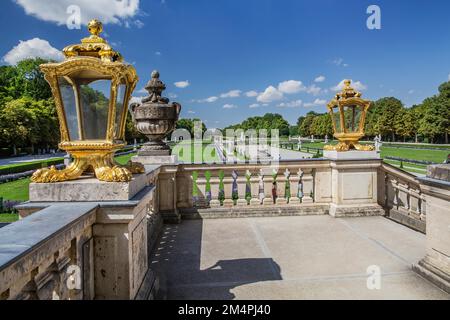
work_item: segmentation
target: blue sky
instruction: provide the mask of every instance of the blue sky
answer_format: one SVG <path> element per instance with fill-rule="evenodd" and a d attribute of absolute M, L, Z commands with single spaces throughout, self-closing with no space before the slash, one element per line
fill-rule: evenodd
<path fill-rule="evenodd" d="M 3 64 L 14 63 L 14 58 L 21 55 L 56 55 L 54 48 L 59 50 L 69 44 L 76 43 L 87 34 L 86 28 L 69 30 L 63 22 L 67 19 L 66 9 L 69 4 L 79 4 L 83 21 L 98 17 L 107 22 L 104 26 L 108 41 L 130 62 L 134 64 L 141 80 L 133 96 L 143 96 L 142 88 L 149 79 L 152 70 L 158 69 L 168 88 L 165 94 L 183 105 L 182 117 L 197 117 L 205 120 L 208 127 L 221 127 L 242 121 L 248 117 L 273 112 L 282 114 L 293 125 L 299 116 L 311 111 L 325 112 L 324 103 L 334 96 L 336 86 L 345 78 L 353 79 L 363 91 L 363 97 L 374 100 L 386 96 L 399 97 L 407 107 L 419 103 L 425 98 L 436 93 L 438 85 L 450 78 L 450 0 L 397 0 L 393 1 L 337 0 L 301 1 L 287 0 L 100 0 L 2 0 L 0 14 L 0 25 L 2 32 L 0 55 Z M 369 30 L 366 25 L 368 5 L 378 5 L 381 10 L 381 30 Z M 117 2 L 128 2 L 128 10 L 117 10 Z M 25 42 L 36 38 L 40 41 Z M 19 48 L 19 41 L 25 41 Z"/>

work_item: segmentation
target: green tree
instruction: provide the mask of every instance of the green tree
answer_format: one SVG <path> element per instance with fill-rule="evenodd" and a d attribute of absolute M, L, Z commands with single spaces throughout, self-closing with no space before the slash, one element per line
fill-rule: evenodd
<path fill-rule="evenodd" d="M 32 134 L 37 126 L 37 121 L 33 112 L 29 109 L 19 100 L 14 100 L 7 103 L 0 114 L 0 131 L 2 140 L 2 144 L 13 147 L 14 151 L 14 154 L 16 154 L 17 147 L 27 146 L 30 142 L 35 141 Z"/>
<path fill-rule="evenodd" d="M 183 119 L 179 119 L 176 124 L 176 129 L 186 129 L 191 134 L 191 138 L 194 138 L 194 123 L 197 121 L 201 121 L 200 119 L 196 118 L 192 119 L 184 118 Z M 202 136 L 207 129 L 207 128 L 204 122 L 202 120 Z"/>
<path fill-rule="evenodd" d="M 403 109 L 403 105 L 401 101 L 393 97 L 388 97 L 377 100 L 373 105 L 372 116 L 374 118 L 370 119 L 375 122 L 371 125 L 373 125 L 372 132 L 376 134 L 380 134 L 386 137 L 390 137 L 392 141 L 395 141 L 395 123 L 398 115 Z"/>
<path fill-rule="evenodd" d="M 434 143 L 436 139 L 440 136 L 444 137 L 444 141 L 448 144 L 448 135 L 450 131 L 449 127 L 450 125 L 450 100 L 445 98 L 445 96 L 435 96 L 430 98 L 425 99 L 422 104 L 422 116 L 419 121 L 419 125 L 418 132 L 424 136 L 428 137 L 430 142 Z"/>
<path fill-rule="evenodd" d="M 405 143 L 406 138 L 412 137 L 417 132 L 417 128 L 416 123 L 414 120 L 414 116 L 413 112 L 409 109 L 401 109 L 396 113 L 394 121 L 394 131 L 397 136 L 402 136 Z"/>
<path fill-rule="evenodd" d="M 32 59 L 26 59 L 19 62 L 16 67 L 18 76 L 18 78 L 15 82 L 16 87 L 19 86 L 23 91 L 23 96 L 28 96 L 36 100 L 46 100 L 52 97 L 52 93 L 50 87 L 44 77 L 44 75 L 40 69 L 40 65 L 47 63 L 51 61 L 40 58 L 36 58 Z"/>
<path fill-rule="evenodd" d="M 256 130 L 257 132 L 262 129 L 267 130 L 268 136 L 271 137 L 271 130 L 278 130 L 280 136 L 288 136 L 290 131 L 290 124 L 279 114 L 267 113 L 261 117 L 251 117 L 239 124 L 230 126 L 225 128 L 224 131 L 228 129 L 235 129 L 233 130 L 241 129 L 245 131 L 250 130 Z M 223 133 L 226 134 L 226 132 Z"/>
<path fill-rule="evenodd" d="M 290 126 L 289 129 L 289 135 L 292 136 L 297 136 L 298 134 L 298 126 L 296 125 L 292 126 Z"/>
<path fill-rule="evenodd" d="M 313 122 L 315 117 L 319 114 L 313 111 L 309 111 L 304 118 L 300 122 L 300 117 L 297 123 L 302 122 L 300 123 L 299 128 L 299 134 L 304 137 L 310 136 L 310 135 L 314 134 L 311 129 Z"/>

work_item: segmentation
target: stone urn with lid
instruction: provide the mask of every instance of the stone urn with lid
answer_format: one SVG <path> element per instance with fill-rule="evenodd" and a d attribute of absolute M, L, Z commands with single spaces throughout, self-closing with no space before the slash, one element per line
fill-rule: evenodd
<path fill-rule="evenodd" d="M 170 147 L 162 140 L 168 135 L 173 132 L 181 110 L 181 104 L 174 102 L 170 103 L 168 98 L 162 97 L 162 93 L 166 88 L 165 84 L 159 79 L 160 75 L 158 71 L 153 71 L 151 77 L 145 88 L 148 92 L 149 96 L 141 100 L 141 103 L 131 103 L 130 109 L 135 126 L 137 130 L 148 138 L 149 142 L 145 143 L 138 153 L 139 160 L 145 157 L 157 157 L 158 160 L 164 157 L 170 156 Z M 149 161 L 143 161 L 144 164 Z"/>

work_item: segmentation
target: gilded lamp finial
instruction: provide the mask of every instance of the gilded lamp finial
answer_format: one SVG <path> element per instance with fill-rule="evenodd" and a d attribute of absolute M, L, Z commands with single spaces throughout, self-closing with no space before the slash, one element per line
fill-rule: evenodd
<path fill-rule="evenodd" d="M 106 40 L 99 36 L 103 31 L 103 25 L 98 19 L 94 19 L 89 22 L 87 26 L 88 30 L 91 35 L 81 40 L 81 44 L 74 44 L 66 47 L 62 50 L 66 58 L 81 57 L 91 57 L 98 58 L 106 62 L 122 62 L 123 59 L 119 52 L 114 51 L 112 47 L 108 44 Z"/>
<path fill-rule="evenodd" d="M 88 30 L 91 35 L 98 37 L 103 31 L 103 25 L 99 20 L 95 19 L 92 19 L 88 24 Z"/>
<path fill-rule="evenodd" d="M 337 94 L 335 98 L 338 100 L 341 99 L 345 99 L 355 97 L 361 97 L 362 94 L 356 90 L 352 87 L 351 88 L 351 83 L 352 81 L 348 79 L 344 80 L 344 86 L 341 92 Z"/>

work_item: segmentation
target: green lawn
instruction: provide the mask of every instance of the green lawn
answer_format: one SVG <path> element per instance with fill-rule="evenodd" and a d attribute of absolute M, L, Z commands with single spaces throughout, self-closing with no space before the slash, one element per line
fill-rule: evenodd
<path fill-rule="evenodd" d="M 27 201 L 29 197 L 28 189 L 30 182 L 30 178 L 26 178 L 11 182 L 0 184 L 0 196 L 5 200 L 23 201 Z"/>
<path fill-rule="evenodd" d="M 118 163 L 122 165 L 126 165 L 131 159 L 132 157 L 136 155 L 135 153 L 131 153 L 131 154 L 124 155 L 116 157 L 115 158 L 115 159 Z"/>
<path fill-rule="evenodd" d="M 17 221 L 19 218 L 18 214 L 0 214 L 0 223 L 11 223 Z"/>
<path fill-rule="evenodd" d="M 438 163 L 443 163 L 447 156 L 450 152 L 443 150 L 419 150 L 403 148 L 403 149 L 398 148 L 386 147 L 382 146 L 381 149 L 381 156 L 384 157 L 390 156 L 393 157 L 397 157 L 416 160 L 421 160 L 430 161 Z"/>
<path fill-rule="evenodd" d="M 34 161 L 17 163 L 5 165 L 0 165 L 0 169 L 17 167 L 24 166 L 29 164 L 40 163 L 45 163 L 49 161 L 63 160 L 65 158 L 54 158 L 43 161 L 45 160 L 38 160 Z"/>
<path fill-rule="evenodd" d="M 381 158 L 390 157 L 397 157 L 406 159 L 419 160 L 429 161 L 439 163 L 443 163 L 447 156 L 450 152 L 446 150 L 422 150 L 406 148 L 400 148 L 388 146 L 381 146 Z M 302 151 L 306 151 L 307 147 L 324 149 L 322 148 L 326 145 L 322 142 L 316 142 L 314 143 L 302 143 Z M 336 144 L 336 142 L 331 142 L 328 144 Z M 310 152 L 314 154 L 314 151 Z"/>
<path fill-rule="evenodd" d="M 189 163 L 190 162 L 205 162 L 209 163 L 221 161 L 216 153 L 214 146 L 206 144 L 198 145 L 191 144 L 191 146 L 189 149 L 189 143 L 183 142 L 185 143 L 180 143 L 173 147 L 172 152 L 173 155 L 177 155 L 179 160 L 180 161 Z"/>

